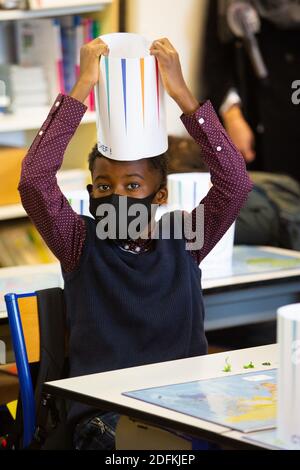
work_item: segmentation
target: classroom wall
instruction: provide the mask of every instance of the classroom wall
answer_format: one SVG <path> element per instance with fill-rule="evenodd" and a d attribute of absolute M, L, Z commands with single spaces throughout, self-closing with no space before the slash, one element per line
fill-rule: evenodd
<path fill-rule="evenodd" d="M 199 79 L 199 61 L 201 56 L 203 45 L 202 36 L 207 3 L 207 0 L 127 0 L 128 11 L 127 12 L 127 29 L 131 32 L 136 32 L 144 35 L 150 39 L 156 39 L 162 37 L 168 37 L 180 54 L 184 75 L 188 84 L 196 95 L 199 96 L 199 90 L 201 86 Z M 168 130 L 170 134 L 181 135 L 185 133 L 182 125 L 179 119 L 180 113 L 178 106 L 169 98 L 167 98 L 167 106 Z"/>

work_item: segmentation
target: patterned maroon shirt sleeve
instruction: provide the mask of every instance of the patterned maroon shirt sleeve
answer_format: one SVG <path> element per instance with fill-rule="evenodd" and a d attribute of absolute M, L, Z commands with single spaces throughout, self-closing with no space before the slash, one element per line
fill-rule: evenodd
<path fill-rule="evenodd" d="M 87 107 L 70 96 L 59 94 L 52 107 L 46 119 L 34 140 L 22 164 L 21 176 L 18 188 L 24 208 L 51 250 L 59 260 L 64 270 L 69 272 L 75 269 L 81 254 L 85 238 L 85 224 L 81 217 L 77 214 L 73 210 L 57 184 L 56 174 L 61 166 L 66 148 L 80 123 Z"/>
<path fill-rule="evenodd" d="M 232 224 L 246 201 L 249 192 L 253 186 L 248 176 L 243 157 L 231 141 L 219 120 L 210 102 L 206 101 L 193 115 L 182 115 L 181 119 L 190 135 L 201 147 L 203 158 L 210 169 L 212 186 L 206 197 L 200 202 L 204 208 L 204 230 L 203 245 L 201 249 L 190 252 L 199 264 L 215 246 Z M 194 233 L 196 229 L 196 208 L 187 218 Z"/>
<path fill-rule="evenodd" d="M 68 272 L 72 271 L 77 267 L 82 251 L 86 235 L 84 222 L 79 215 L 75 213 L 62 193 L 57 183 L 56 174 L 61 166 L 66 148 L 74 134 L 87 108 L 83 104 L 69 96 L 60 94 L 55 101 L 45 121 L 33 142 L 23 162 L 19 189 L 23 205 L 29 216 L 52 251 L 60 261 L 64 270 Z M 203 156 L 211 171 L 213 187 L 201 203 L 204 204 L 205 217 L 204 244 L 201 250 L 190 252 L 199 263 L 204 258 L 220 239 L 234 221 L 243 205 L 252 186 L 247 174 L 243 158 L 231 142 L 216 115 L 210 103 L 207 102 L 192 115 L 183 115 L 181 119 L 190 134 L 202 148 Z M 195 210 L 190 217 L 193 230 L 195 225 Z"/>

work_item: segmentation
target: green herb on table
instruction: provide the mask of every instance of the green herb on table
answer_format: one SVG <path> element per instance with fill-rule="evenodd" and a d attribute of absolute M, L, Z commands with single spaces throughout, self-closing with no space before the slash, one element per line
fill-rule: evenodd
<path fill-rule="evenodd" d="M 231 372 L 231 364 L 228 362 L 229 360 L 228 356 L 225 360 L 225 366 L 223 370 L 223 372 Z"/>
<path fill-rule="evenodd" d="M 243 366 L 244 369 L 251 369 L 255 368 L 254 363 L 253 365 L 252 360 L 250 363 Z"/>

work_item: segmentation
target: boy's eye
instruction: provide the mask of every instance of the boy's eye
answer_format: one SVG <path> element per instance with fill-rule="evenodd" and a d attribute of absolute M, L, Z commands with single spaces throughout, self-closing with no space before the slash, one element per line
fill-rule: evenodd
<path fill-rule="evenodd" d="M 97 187 L 98 190 L 104 192 L 104 191 L 108 191 L 110 188 L 110 186 L 106 184 L 99 184 Z"/>
<path fill-rule="evenodd" d="M 135 190 L 139 188 L 140 188 L 140 184 L 136 183 L 131 183 L 127 185 L 127 188 L 130 190 Z"/>

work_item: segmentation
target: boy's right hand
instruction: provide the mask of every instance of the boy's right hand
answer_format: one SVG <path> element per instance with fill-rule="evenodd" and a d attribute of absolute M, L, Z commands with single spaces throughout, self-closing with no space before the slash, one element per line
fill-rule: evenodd
<path fill-rule="evenodd" d="M 89 94 L 94 86 L 95 86 L 99 79 L 99 62 L 102 55 L 108 56 L 109 49 L 106 43 L 105 43 L 99 38 L 97 38 L 82 46 L 80 52 L 80 73 L 77 81 L 70 94 L 74 98 L 84 103 Z"/>

